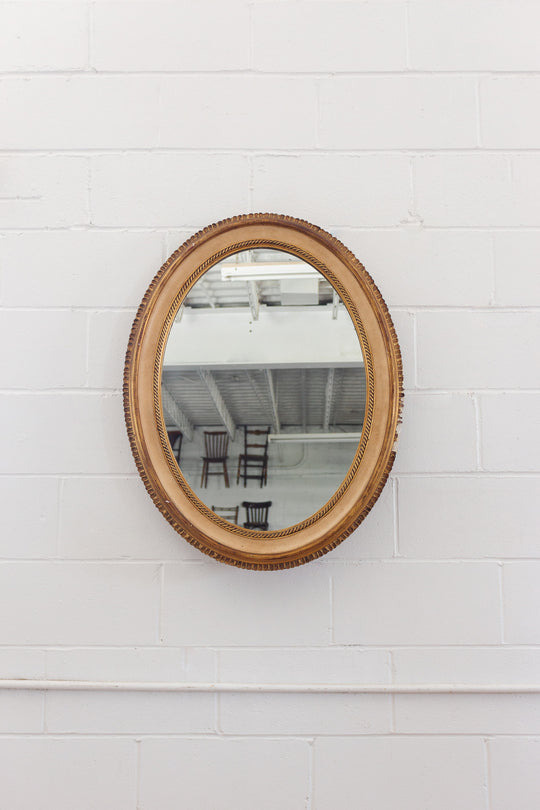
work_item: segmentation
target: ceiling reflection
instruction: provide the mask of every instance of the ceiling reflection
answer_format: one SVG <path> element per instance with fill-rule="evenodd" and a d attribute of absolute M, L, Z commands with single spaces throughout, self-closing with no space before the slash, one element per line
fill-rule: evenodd
<path fill-rule="evenodd" d="M 292 526 L 319 510 L 340 486 L 355 455 L 362 429 L 366 394 L 365 374 L 361 348 L 348 312 L 330 283 L 312 266 L 287 253 L 261 248 L 233 255 L 207 272 L 194 286 L 177 315 L 167 342 L 162 377 L 162 404 L 172 450 L 184 476 L 199 498 L 225 520 L 264 532 Z"/>

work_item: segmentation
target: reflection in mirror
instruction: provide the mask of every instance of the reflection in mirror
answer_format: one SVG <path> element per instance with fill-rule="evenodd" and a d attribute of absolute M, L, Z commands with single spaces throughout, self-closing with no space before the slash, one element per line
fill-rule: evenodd
<path fill-rule="evenodd" d="M 224 520 L 261 531 L 283 529 L 302 521 L 320 509 L 340 486 L 354 458 L 362 430 L 366 390 L 364 364 L 360 344 L 347 310 L 330 283 L 316 269 L 291 254 L 259 247 L 230 256 L 206 272 L 189 292 L 172 326 L 166 348 L 162 376 L 162 405 L 171 447 L 181 471 L 196 495 Z"/>

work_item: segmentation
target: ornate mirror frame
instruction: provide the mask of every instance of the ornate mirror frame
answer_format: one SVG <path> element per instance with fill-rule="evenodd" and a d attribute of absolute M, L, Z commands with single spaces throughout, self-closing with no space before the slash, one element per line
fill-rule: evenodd
<path fill-rule="evenodd" d="M 360 524 L 378 498 L 393 464 L 402 399 L 402 371 L 400 351 L 394 328 L 383 298 L 365 268 L 344 245 L 325 231 L 307 222 L 283 215 L 269 214 L 249 214 L 231 218 L 209 226 L 185 242 L 164 264 L 151 283 L 138 310 L 129 339 L 124 374 L 124 408 L 128 435 L 138 471 L 155 504 L 170 524 L 191 544 L 217 560 L 243 568 L 266 570 L 290 568 L 320 557 L 338 545 Z M 264 532 L 245 529 L 227 522 L 209 509 L 193 492 L 176 463 L 167 437 L 161 401 L 161 375 L 166 342 L 176 315 L 186 295 L 205 271 L 230 255 L 252 248 L 272 248 L 290 253 L 312 265 L 333 285 L 344 303 L 353 322 L 363 352 L 366 377 L 366 407 L 361 439 L 351 465 L 340 487 L 325 505 L 300 523 L 281 530 Z"/>

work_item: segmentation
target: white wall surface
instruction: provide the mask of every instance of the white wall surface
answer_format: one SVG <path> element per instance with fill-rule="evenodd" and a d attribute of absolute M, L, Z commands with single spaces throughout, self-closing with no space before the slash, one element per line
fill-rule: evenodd
<path fill-rule="evenodd" d="M 540 4 L 531 0 L 227 1 L 89 2 L 0 2 L 0 218 L 1 390 L 0 677 L 97 680 L 419 684 L 540 684 L 539 411 L 540 193 Z M 356 534 L 320 561 L 286 572 L 254 573 L 216 564 L 179 538 L 155 509 L 137 476 L 124 429 L 120 393 L 123 355 L 136 306 L 162 261 L 192 232 L 218 219 L 247 211 L 275 211 L 309 219 L 340 237 L 367 266 L 392 309 L 404 356 L 406 403 L 397 464 L 381 498 Z M 0 690 L 0 807 L 12 810 L 165 810 L 183 808 L 257 810 L 537 810 L 540 803 L 540 694 L 184 694 Z"/>

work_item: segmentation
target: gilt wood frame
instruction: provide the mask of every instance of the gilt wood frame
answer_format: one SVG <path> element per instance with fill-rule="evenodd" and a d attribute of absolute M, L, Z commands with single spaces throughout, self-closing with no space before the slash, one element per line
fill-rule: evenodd
<path fill-rule="evenodd" d="M 124 374 L 124 410 L 130 444 L 139 473 L 154 503 L 173 527 L 191 544 L 217 560 L 243 568 L 266 570 L 290 568 L 320 557 L 341 543 L 363 520 L 379 496 L 393 464 L 402 400 L 402 368 L 399 346 L 392 322 L 382 296 L 361 263 L 342 243 L 325 231 L 307 222 L 279 214 L 247 214 L 221 221 L 206 228 L 187 240 L 164 264 L 151 283 L 138 310 L 129 339 Z M 353 461 L 340 487 L 322 508 L 302 522 L 278 531 L 252 531 L 229 523 L 210 510 L 192 491 L 177 465 L 168 442 L 161 401 L 161 376 L 165 346 L 172 323 L 187 293 L 206 270 L 229 255 L 258 246 L 288 251 L 312 265 L 327 278 L 340 295 L 351 317 L 363 351 L 366 375 L 366 409 L 362 436 Z"/>

